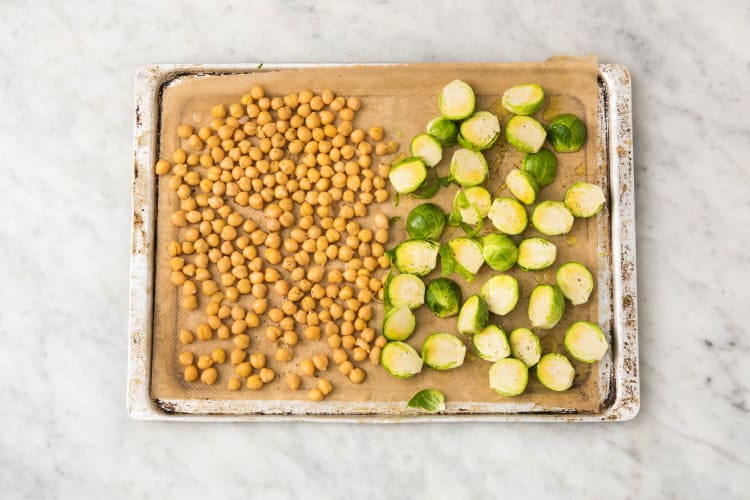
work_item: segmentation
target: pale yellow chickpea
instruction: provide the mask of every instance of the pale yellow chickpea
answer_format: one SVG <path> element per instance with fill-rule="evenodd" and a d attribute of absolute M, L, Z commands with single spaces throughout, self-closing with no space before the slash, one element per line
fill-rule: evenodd
<path fill-rule="evenodd" d="M 194 354 L 190 351 L 183 351 L 179 356 L 178 358 L 180 363 L 184 366 L 192 365 L 194 361 Z"/>
<path fill-rule="evenodd" d="M 300 372 L 304 375 L 310 376 L 314 375 L 316 369 L 313 360 L 308 357 L 300 362 Z"/>
<path fill-rule="evenodd" d="M 263 387 L 264 383 L 262 379 L 259 374 L 253 374 L 248 377 L 246 383 L 246 388 L 253 390 L 258 390 Z"/>
<path fill-rule="evenodd" d="M 312 360 L 317 370 L 323 371 L 327 370 L 329 362 L 328 357 L 324 354 L 318 354 L 313 356 Z"/>
<path fill-rule="evenodd" d="M 324 395 L 318 388 L 314 388 L 309 391 L 307 396 L 310 401 L 314 401 L 318 402 L 323 400 L 324 396 Z"/>
<path fill-rule="evenodd" d="M 274 355 L 274 360 L 281 362 L 287 362 L 292 358 L 293 354 L 291 350 L 283 347 L 279 347 L 276 351 Z"/>
<path fill-rule="evenodd" d="M 184 368 L 183 373 L 183 377 L 185 381 L 190 382 L 197 380 L 199 376 L 199 372 L 195 365 L 189 365 Z"/>
<path fill-rule="evenodd" d="M 218 373 L 216 369 L 212 367 L 210 367 L 202 371 L 200 378 L 202 382 L 208 385 L 211 385 L 215 383 L 218 377 Z"/>
<path fill-rule="evenodd" d="M 179 333 L 179 339 L 182 344 L 185 345 L 192 343 L 194 340 L 194 336 L 192 332 L 186 329 L 181 329 Z"/>
<path fill-rule="evenodd" d="M 353 368 L 349 374 L 349 378 L 353 383 L 358 384 L 362 383 L 366 377 L 366 373 L 360 368 Z"/>
<path fill-rule="evenodd" d="M 319 340 L 321 335 L 320 327 L 313 325 L 309 325 L 304 330 L 304 335 L 306 339 L 311 340 Z M 310 322 L 308 318 L 308 323 Z"/>
<path fill-rule="evenodd" d="M 273 381 L 275 379 L 276 375 L 275 371 L 269 368 L 265 367 L 261 369 L 260 368 L 259 375 L 263 383 L 269 383 Z"/>
<path fill-rule="evenodd" d="M 329 394 L 333 391 L 333 387 L 330 381 L 326 379 L 322 378 L 318 380 L 317 387 L 324 396 Z"/>
<path fill-rule="evenodd" d="M 300 378 L 297 374 L 293 373 L 289 373 L 285 378 L 285 381 L 287 385 L 291 390 L 295 390 L 299 389 L 301 382 Z"/>
<path fill-rule="evenodd" d="M 346 376 L 349 376 L 352 371 L 354 367 L 354 366 L 352 362 L 347 360 L 341 363 L 338 368 L 340 373 Z"/>
<path fill-rule="evenodd" d="M 221 364 L 225 362 L 226 360 L 226 352 L 221 348 L 217 348 L 212 351 L 211 356 L 213 362 L 217 364 Z"/>
<path fill-rule="evenodd" d="M 348 355 L 344 349 L 338 348 L 334 348 L 332 355 L 333 361 L 338 365 L 339 365 L 348 360 Z"/>
<path fill-rule="evenodd" d="M 231 391 L 238 391 L 241 387 L 242 383 L 240 379 L 236 377 L 233 377 L 228 380 L 227 385 L 227 389 Z"/>
<path fill-rule="evenodd" d="M 247 378 L 252 372 L 252 367 L 250 363 L 245 361 L 240 363 L 236 365 L 235 370 L 235 374 L 243 378 Z"/>
<path fill-rule="evenodd" d="M 243 362 L 247 356 L 247 352 L 239 348 L 235 348 L 230 354 L 230 361 L 232 365 L 237 365 Z"/>

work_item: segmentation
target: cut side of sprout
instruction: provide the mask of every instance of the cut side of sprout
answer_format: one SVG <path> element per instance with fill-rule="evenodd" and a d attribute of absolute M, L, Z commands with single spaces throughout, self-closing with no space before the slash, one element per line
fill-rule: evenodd
<path fill-rule="evenodd" d="M 469 118 L 462 122 L 459 129 L 458 142 L 465 148 L 476 151 L 480 151 L 491 147 L 496 141 L 500 135 L 501 127 L 497 116 L 491 112 L 485 111 L 480 111 L 475 113 Z"/>
<path fill-rule="evenodd" d="M 436 138 L 428 134 L 420 134 L 413 138 L 410 145 L 410 148 L 412 156 L 421 158 L 427 167 L 432 167 L 438 164 L 442 158 L 442 146 Z"/>
<path fill-rule="evenodd" d="M 457 326 L 459 333 L 467 335 L 474 335 L 483 329 L 487 323 L 488 319 L 488 311 L 486 303 L 480 296 L 475 294 L 467 298 L 460 310 L 458 315 Z"/>
<path fill-rule="evenodd" d="M 490 388 L 497 392 L 498 394 L 509 397 L 520 395 L 525 391 L 528 383 L 528 370 L 524 363 L 518 360 L 511 358 L 506 358 L 497 362 L 490 368 L 489 375 L 489 380 Z"/>
<path fill-rule="evenodd" d="M 484 260 L 480 244 L 469 238 L 460 237 L 451 239 L 447 243 L 453 255 L 455 262 L 468 273 L 473 275 L 477 273 L 483 264 Z"/>
<path fill-rule="evenodd" d="M 461 221 L 468 224 L 475 225 L 479 223 L 480 219 L 486 217 L 489 212 L 492 201 L 490 193 L 484 187 L 478 186 L 466 188 L 457 192 L 454 201 L 454 208 L 460 215 Z"/>
<path fill-rule="evenodd" d="M 489 211 L 488 216 L 494 227 L 505 234 L 514 235 L 519 234 L 525 230 L 528 222 L 526 210 L 519 202 L 511 198 L 496 198 L 493 202 Z"/>
<path fill-rule="evenodd" d="M 562 202 L 556 201 L 544 201 L 536 206 L 533 211 L 531 220 L 533 225 L 537 230 L 546 235 L 558 235 L 567 234 L 572 228 L 574 221 L 573 215 L 567 207 Z"/>
<path fill-rule="evenodd" d="M 398 341 L 394 341 L 386 344 L 383 348 L 381 354 L 381 364 L 388 373 L 397 378 L 408 378 L 422 371 L 423 361 L 416 350 L 408 344 Z"/>
<path fill-rule="evenodd" d="M 426 132 L 434 137 L 444 146 L 449 146 L 455 144 L 457 141 L 458 127 L 453 121 L 441 116 L 435 118 L 428 123 L 426 127 Z"/>
<path fill-rule="evenodd" d="M 529 368 L 537 364 L 541 357 L 542 353 L 542 346 L 539 338 L 532 330 L 525 328 L 517 328 L 510 333 L 509 340 L 511 351 L 513 357 L 522 361 Z"/>
<path fill-rule="evenodd" d="M 454 152 L 450 165 L 450 176 L 454 181 L 462 186 L 467 187 L 475 186 L 481 184 L 486 180 L 488 173 L 488 167 L 487 162 L 484 156 L 481 152 L 474 151 L 463 148 Z"/>
<path fill-rule="evenodd" d="M 427 176 L 427 172 L 425 164 L 421 158 L 411 157 L 403 160 L 393 165 L 388 175 L 390 181 L 397 193 L 410 193 L 417 190 L 424 182 Z"/>
<path fill-rule="evenodd" d="M 414 332 L 416 325 L 416 318 L 408 307 L 396 307 L 388 312 L 385 317 L 383 323 L 383 334 L 388 340 L 401 341 L 407 340 Z"/>
<path fill-rule="evenodd" d="M 464 361 L 466 351 L 466 347 L 460 339 L 454 335 L 446 333 L 435 333 L 428 336 L 422 347 L 422 356 L 424 363 L 436 370 L 446 370 L 456 368 L 462 365 Z"/>
<path fill-rule="evenodd" d="M 414 309 L 424 304 L 425 288 L 424 282 L 418 276 L 411 274 L 399 274 L 390 278 L 386 292 L 391 305 L 395 307 L 406 307 L 410 309 Z"/>
<path fill-rule="evenodd" d="M 566 348 L 573 358 L 586 363 L 593 363 L 602 359 L 608 350 L 609 346 L 605 336 L 599 326 L 593 323 L 584 321 L 580 321 L 571 325 L 567 330 L 565 335 L 564 342 Z"/>
<path fill-rule="evenodd" d="M 560 392 L 567 390 L 572 386 L 575 374 L 575 371 L 569 360 L 563 355 L 558 353 L 548 353 L 543 356 L 538 363 L 536 369 L 536 374 L 537 378 L 542 385 L 551 390 Z"/>
<path fill-rule="evenodd" d="M 474 336 L 472 340 L 475 348 L 479 356 L 484 359 L 492 362 L 496 362 L 511 355 L 511 349 L 505 334 L 503 330 L 496 325 L 489 324 Z"/>
<path fill-rule="evenodd" d="M 400 272 L 423 276 L 428 274 L 437 266 L 437 258 L 440 247 L 439 244 L 429 240 L 408 240 L 398 245 L 395 250 L 395 263 Z"/>
<path fill-rule="evenodd" d="M 535 153 L 542 147 L 545 141 L 547 133 L 543 126 L 536 120 L 528 116 L 524 116 L 514 115 L 508 122 L 506 129 L 506 137 L 509 143 L 522 152 Z"/>
<path fill-rule="evenodd" d="M 562 317 L 565 305 L 564 296 L 558 287 L 553 285 L 537 285 L 532 292 L 529 299 L 528 314 L 531 324 L 534 328 L 543 329 L 550 329 L 557 325 Z"/>
<path fill-rule="evenodd" d="M 565 195 L 564 203 L 574 216 L 584 218 L 591 217 L 600 212 L 606 200 L 603 191 L 599 185 L 581 182 L 577 182 L 568 188 Z"/>
<path fill-rule="evenodd" d="M 462 120 L 470 116 L 474 112 L 475 106 L 475 95 L 473 89 L 466 83 L 460 80 L 454 80 L 446 85 L 442 90 L 439 96 L 438 103 L 442 116 L 450 120 Z"/>
<path fill-rule="evenodd" d="M 541 86 L 532 83 L 530 84 L 523 84 L 512 87 L 504 92 L 502 99 L 502 104 L 505 109 L 516 115 L 530 115 L 537 111 L 542 105 L 544 101 L 545 95 Z"/>
<path fill-rule="evenodd" d="M 534 237 L 523 240 L 519 245 L 518 250 L 518 264 L 520 268 L 526 271 L 535 270 L 541 270 L 550 266 L 555 262 L 557 251 L 556 245 L 545 239 L 540 237 Z"/>
<path fill-rule="evenodd" d="M 583 264 L 575 262 L 570 262 L 560 266 L 556 274 L 556 282 L 564 295 L 573 305 L 579 305 L 588 301 L 593 290 L 594 282 L 593 276 L 590 272 Z"/>
<path fill-rule="evenodd" d="M 506 315 L 514 309 L 518 301 L 519 295 L 519 290 L 518 281 L 513 277 L 509 275 L 497 275 L 490 278 L 481 288 L 480 294 L 487 304 L 488 310 L 493 313 L 499 315 Z"/>
<path fill-rule="evenodd" d="M 539 186 L 535 179 L 529 174 L 519 169 L 512 169 L 506 177 L 506 185 L 511 192 L 518 200 L 527 205 L 533 204 L 536 200 L 537 195 L 539 191 Z"/>

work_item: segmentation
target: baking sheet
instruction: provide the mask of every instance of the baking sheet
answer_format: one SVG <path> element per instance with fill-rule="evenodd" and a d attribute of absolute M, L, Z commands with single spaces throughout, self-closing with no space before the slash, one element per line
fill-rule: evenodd
<path fill-rule="evenodd" d="M 259 396 L 273 398 L 274 402 L 252 401 L 229 401 L 223 393 L 219 398 L 213 391 L 217 388 L 201 387 L 197 384 L 191 384 L 190 391 L 197 385 L 199 391 L 205 389 L 205 393 L 185 399 L 184 394 L 165 392 L 160 393 L 164 387 L 158 380 L 159 373 L 174 381 L 179 372 L 170 371 L 168 356 L 154 357 L 154 385 L 150 395 L 151 401 L 158 400 L 162 409 L 205 413 L 244 414 L 255 412 L 302 413 L 319 412 L 333 414 L 347 413 L 390 414 L 400 415 L 404 412 L 403 401 L 419 388 L 426 386 L 438 387 L 446 393 L 449 400 L 448 412 L 462 413 L 469 411 L 475 413 L 502 413 L 515 414 L 527 412 L 538 412 L 542 414 L 567 413 L 571 412 L 596 414 L 613 401 L 611 383 L 614 378 L 613 369 L 617 367 L 611 363 L 600 363 L 598 371 L 580 370 L 577 377 L 577 390 L 550 398 L 542 401 L 540 389 L 532 382 L 527 398 L 523 400 L 516 398 L 511 400 L 497 396 L 486 388 L 486 374 L 489 364 L 483 361 L 469 362 L 461 369 L 443 373 L 430 372 L 424 374 L 423 381 L 416 378 L 405 383 L 397 384 L 379 368 L 368 367 L 369 382 L 355 387 L 336 372 L 330 371 L 324 375 L 336 383 L 344 384 L 344 388 L 333 393 L 326 402 L 313 404 L 304 401 L 305 392 L 299 391 L 291 396 L 285 394 L 285 387 L 280 383 L 274 384 L 256 393 L 245 391 L 235 395 L 246 398 L 248 394 L 255 398 Z M 595 268 L 599 267 L 600 289 L 597 294 L 599 311 L 591 307 L 584 311 L 575 310 L 576 316 L 565 314 L 568 322 L 580 317 L 596 321 L 596 316 L 607 325 L 609 316 L 611 297 L 609 279 L 611 275 L 609 268 L 608 238 L 609 232 L 602 224 L 580 224 L 580 220 L 576 222 L 577 235 L 573 234 L 577 241 L 590 240 L 592 236 L 605 244 L 589 247 L 584 259 L 589 266 Z M 568 165 L 567 159 L 565 168 L 560 171 L 573 172 L 569 179 L 584 177 L 588 180 L 601 183 L 607 179 L 605 134 L 598 134 L 590 132 L 589 137 L 601 139 L 597 141 L 589 141 L 588 153 L 593 152 L 593 160 Z M 427 118 L 421 119 L 400 120 L 403 137 L 410 137 L 418 132 L 424 122 L 436 113 L 434 106 L 434 97 L 440 89 L 426 89 L 421 97 L 417 91 L 412 89 L 402 95 L 394 95 L 402 85 L 397 85 L 380 97 L 386 99 L 408 98 L 409 102 L 427 102 L 425 109 L 420 110 Z M 481 78 L 466 77 L 468 67 L 460 67 L 460 76 L 469 81 L 484 97 L 479 99 L 479 107 L 492 107 L 494 99 L 509 85 L 502 83 L 496 88 L 488 88 L 482 85 Z M 550 106 L 558 106 L 561 111 L 581 112 L 580 108 L 574 108 L 581 103 L 566 97 L 556 98 L 554 86 L 541 80 L 542 85 L 553 95 Z M 507 331 L 521 325 L 522 318 L 525 314 L 525 305 L 523 299 L 515 313 L 517 324 L 512 316 L 500 322 Z M 366 68 L 368 73 L 380 71 L 382 75 L 390 75 L 397 69 L 407 72 L 406 77 L 414 79 L 413 66 Z M 558 262 L 562 263 L 575 253 L 578 244 L 558 243 L 560 251 Z M 503 177 L 509 165 L 520 158 L 512 158 L 515 152 L 510 150 L 497 162 Z M 473 69 L 486 77 L 488 71 L 508 70 L 508 65 L 476 65 Z M 595 110 L 584 109 L 589 127 L 597 124 L 597 114 Z M 253 74 L 253 82 L 262 77 L 278 77 L 282 72 L 273 70 L 259 75 Z M 560 341 L 558 335 L 546 335 L 544 342 L 547 348 Z M 529 273 L 528 277 L 536 281 L 549 280 L 549 276 L 545 276 L 541 273 Z M 154 338 L 156 343 L 169 336 L 170 327 L 166 329 L 165 337 L 159 334 L 158 320 Z M 388 125 L 384 123 L 373 123 L 367 120 L 366 107 L 358 117 L 369 125 Z M 248 74 L 231 76 L 247 88 Z M 528 296 L 532 282 L 522 282 L 522 297 Z M 452 77 L 439 67 L 441 85 Z M 455 319 L 446 321 L 445 329 L 452 332 L 455 327 Z M 324 72 L 316 74 L 317 79 L 331 74 L 331 70 L 315 70 Z M 490 151 L 488 156 L 493 163 L 492 156 L 500 157 L 503 151 Z M 331 83 L 316 88 L 330 87 L 337 91 L 335 78 Z M 597 163 L 597 154 L 602 162 L 603 169 L 591 168 Z M 206 96 L 210 98 L 215 89 L 209 84 Z M 547 192 L 543 196 L 559 198 L 561 194 Z M 361 94 L 366 105 L 370 107 L 370 97 Z M 170 201 L 160 192 L 159 203 Z M 421 345 L 421 337 L 415 337 L 413 344 L 417 346 Z M 406 211 L 410 207 L 406 202 L 397 209 Z M 190 81 L 209 82 L 206 77 Z M 491 192 L 501 188 L 490 184 Z M 442 329 L 443 325 L 433 323 L 433 327 Z M 381 385 L 377 376 L 386 377 Z M 229 99 L 225 96 L 218 98 L 226 103 Z M 295 84 L 288 92 L 300 89 Z M 166 139 L 172 134 L 162 134 L 162 140 Z M 605 216 L 598 219 L 606 222 L 610 219 Z M 613 357 L 617 355 L 615 338 Z M 295 396 L 303 401 L 288 400 Z M 480 380 L 480 384 L 464 383 Z M 209 109 L 205 102 L 200 109 Z M 564 324 L 555 329 L 564 331 Z M 157 284 L 160 282 L 157 264 Z M 335 74 L 340 77 L 344 68 Z M 383 113 L 372 115 L 373 120 Z M 429 314 L 424 307 L 421 314 Z M 277 392 L 268 390 L 278 386 Z M 357 403 L 353 404 L 349 397 L 353 397 Z M 163 95 L 168 98 L 168 87 Z M 564 191 L 564 186 L 558 186 L 559 191 Z M 157 299 L 157 308 L 163 302 Z M 553 400 L 558 396 L 563 396 L 558 401 Z M 236 100 L 244 91 L 235 95 Z M 416 130 L 409 130 L 410 123 Z M 165 316 L 157 313 L 157 319 Z M 420 69 L 429 67 L 420 64 Z M 351 392 L 351 387 L 360 390 Z M 169 150 L 169 144 L 164 144 L 165 148 Z M 390 107 L 398 103 L 390 102 Z M 428 316 L 425 321 L 434 319 Z M 176 353 L 170 359 L 176 359 Z M 354 86 L 349 93 L 354 93 Z M 484 282 L 480 277 L 477 282 Z M 601 112 L 600 117 L 607 116 Z M 563 157 L 576 155 L 559 155 Z M 337 376 L 343 378 L 339 382 Z M 165 364 L 159 365 L 158 360 Z M 425 331 L 421 336 L 427 336 Z M 160 242 L 163 234 L 159 235 Z M 549 391 L 542 393 L 548 395 Z M 283 93 L 288 91 L 278 90 Z"/>

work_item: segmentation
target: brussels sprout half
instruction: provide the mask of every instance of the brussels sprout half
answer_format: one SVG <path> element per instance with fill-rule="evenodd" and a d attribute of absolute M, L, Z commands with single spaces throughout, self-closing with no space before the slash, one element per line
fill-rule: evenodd
<path fill-rule="evenodd" d="M 557 353 L 548 353 L 543 356 L 537 364 L 536 369 L 536 374 L 537 378 L 542 385 L 551 390 L 560 392 L 567 390 L 572 386 L 575 374 L 575 371 L 568 358 L 561 354 Z"/>
<path fill-rule="evenodd" d="M 540 150 L 545 141 L 547 133 L 542 125 L 536 120 L 528 116 L 524 116 L 514 115 L 508 122 L 506 128 L 506 137 L 509 143 L 521 152 L 535 153 Z"/>
<path fill-rule="evenodd" d="M 441 161 L 442 157 L 442 146 L 436 138 L 428 134 L 420 134 L 413 138 L 410 144 L 410 150 L 413 157 L 421 158 L 427 167 L 433 167 Z"/>
<path fill-rule="evenodd" d="M 494 227 L 505 234 L 514 235 L 519 234 L 525 230 L 528 222 L 526 210 L 519 202 L 511 198 L 496 198 L 492 204 L 488 216 Z"/>
<path fill-rule="evenodd" d="M 454 152 L 450 165 L 450 170 L 449 174 L 450 178 L 460 185 L 466 187 L 476 186 L 483 183 L 486 179 L 488 174 L 488 167 L 487 162 L 484 156 L 481 152 L 474 151 L 463 148 Z"/>
<path fill-rule="evenodd" d="M 562 202 L 556 201 L 544 201 L 536 206 L 533 211 L 531 219 L 533 225 L 537 230 L 546 235 L 559 235 L 566 234 L 571 231 L 574 221 L 573 215 L 567 207 Z"/>
<path fill-rule="evenodd" d="M 437 242 L 424 239 L 412 239 L 401 243 L 394 249 L 395 263 L 400 272 L 423 276 L 428 274 L 437 266 L 437 258 L 440 246 Z"/>
<path fill-rule="evenodd" d="M 466 188 L 457 192 L 454 198 L 454 211 L 459 214 L 461 221 L 467 224 L 475 225 L 479 223 L 489 212 L 492 201 L 490 193 L 484 187 L 478 186 Z"/>
<path fill-rule="evenodd" d="M 440 116 L 435 118 L 428 123 L 426 127 L 426 132 L 434 137 L 444 146 L 450 146 L 456 144 L 457 141 L 458 127 L 456 123 L 444 117 Z"/>
<path fill-rule="evenodd" d="M 474 112 L 475 106 L 475 95 L 473 89 L 466 83 L 460 80 L 454 80 L 446 85 L 441 91 L 438 100 L 438 105 L 442 116 L 450 120 L 462 120 L 468 117 Z"/>
<path fill-rule="evenodd" d="M 482 239 L 482 252 L 485 262 L 493 269 L 497 271 L 507 271 L 515 265 L 518 257 L 518 249 L 512 239 L 503 234 L 493 233 L 488 233 Z"/>
<path fill-rule="evenodd" d="M 401 306 L 390 310 L 385 316 L 383 323 L 383 334 L 388 340 L 401 341 L 407 340 L 413 333 L 416 327 L 416 318 L 409 308 Z"/>
<path fill-rule="evenodd" d="M 562 317 L 565 306 L 564 297 L 558 286 L 544 284 L 542 285 L 537 285 L 532 292 L 529 299 L 528 314 L 531 324 L 534 328 L 543 329 L 550 329 L 557 325 Z"/>
<path fill-rule="evenodd" d="M 427 177 L 427 172 L 425 164 L 421 158 L 413 157 L 409 157 L 393 165 L 388 175 L 390 181 L 397 193 L 410 193 L 415 191 L 423 184 Z"/>
<path fill-rule="evenodd" d="M 502 106 L 510 112 L 516 115 L 530 115 L 537 111 L 542 105 L 544 101 L 545 95 L 542 87 L 537 84 L 525 84 L 517 85 L 505 91 L 502 97 Z"/>
<path fill-rule="evenodd" d="M 406 223 L 406 230 L 411 239 L 425 239 L 439 241 L 446 224 L 446 217 L 441 208 L 435 204 L 429 203 L 424 203 L 413 208 L 408 215 Z"/>
<path fill-rule="evenodd" d="M 517 328 L 510 333 L 509 340 L 511 351 L 513 357 L 522 361 L 529 368 L 537 364 L 542 354 L 542 346 L 539 338 L 532 330 L 525 328 Z"/>
<path fill-rule="evenodd" d="M 539 237 L 531 237 L 520 242 L 518 249 L 518 264 L 520 268 L 526 271 L 535 270 L 542 270 L 552 265 L 556 259 L 557 249 L 555 245 L 546 239 Z"/>
<path fill-rule="evenodd" d="M 406 307 L 410 309 L 416 309 L 424 303 L 425 287 L 424 282 L 416 275 L 404 273 L 393 276 L 388 279 L 385 292 L 388 297 L 388 302 L 394 307 Z"/>
<path fill-rule="evenodd" d="M 511 397 L 522 394 L 526 389 L 528 382 L 528 369 L 524 363 L 516 359 L 510 358 L 498 360 L 490 369 L 489 374 L 489 387 L 499 394 L 504 396 Z"/>
<path fill-rule="evenodd" d="M 427 285 L 425 296 L 425 301 L 432 312 L 437 316 L 443 318 L 457 315 L 462 301 L 462 293 L 458 284 L 453 280 L 446 278 L 437 278 Z"/>
<path fill-rule="evenodd" d="M 448 241 L 447 244 L 451 251 L 456 265 L 460 267 L 462 271 L 466 271 L 461 275 L 472 275 L 472 278 L 467 278 L 470 282 L 479 270 L 484 262 L 481 245 L 472 239 L 463 237 L 457 237 Z"/>
<path fill-rule="evenodd" d="M 552 183 L 557 175 L 558 169 L 558 162 L 557 158 L 553 152 L 546 148 L 541 148 L 537 153 L 527 153 L 522 161 L 521 169 L 531 175 L 536 180 L 539 187 L 542 188 Z"/>
<path fill-rule="evenodd" d="M 447 370 L 459 367 L 463 364 L 466 352 L 466 348 L 463 342 L 457 336 L 447 333 L 432 333 L 425 341 L 421 350 L 423 361 L 430 367 L 436 370 Z"/>
<path fill-rule="evenodd" d="M 519 169 L 512 169 L 506 177 L 506 185 L 511 192 L 518 200 L 527 205 L 533 204 L 536 200 L 539 189 L 538 183 L 536 181 L 531 175 L 526 172 Z"/>
<path fill-rule="evenodd" d="M 505 315 L 511 312 L 517 304 L 519 296 L 519 290 L 518 281 L 513 277 L 509 275 L 497 275 L 490 278 L 481 288 L 480 294 L 487 304 L 488 310 L 493 313 L 499 315 Z"/>
<path fill-rule="evenodd" d="M 593 323 L 585 321 L 579 321 L 574 323 L 567 329 L 564 340 L 565 347 L 572 356 L 579 361 L 587 363 L 593 363 L 601 360 L 609 349 L 609 345 L 605 336 L 600 327 Z"/>
<path fill-rule="evenodd" d="M 500 135 L 501 127 L 497 116 L 491 112 L 485 111 L 479 111 L 461 123 L 457 140 L 462 147 L 476 151 L 480 151 L 491 147 L 496 141 Z"/>
<path fill-rule="evenodd" d="M 398 341 L 393 341 L 386 344 L 383 348 L 381 354 L 381 364 L 386 371 L 393 376 L 399 378 L 408 378 L 422 371 L 423 362 L 418 353 L 411 345 Z"/>
<path fill-rule="evenodd" d="M 579 305 L 587 302 L 593 290 L 594 282 L 592 274 L 583 264 L 576 262 L 569 262 L 559 267 L 556 275 L 556 282 L 565 297 L 574 305 Z"/>
<path fill-rule="evenodd" d="M 480 296 L 475 294 L 468 297 L 462 306 L 459 312 L 457 322 L 457 328 L 459 333 L 467 335 L 474 335 L 484 328 L 488 320 L 488 311 L 486 303 Z"/>
<path fill-rule="evenodd" d="M 606 200 L 603 191 L 599 185 L 581 182 L 577 182 L 568 188 L 565 195 L 564 203 L 574 216 L 584 218 L 591 217 L 600 212 Z"/>
<path fill-rule="evenodd" d="M 586 127 L 582 120 L 576 116 L 571 114 L 562 114 L 553 119 L 547 128 L 547 133 L 551 144 L 557 152 L 575 152 L 580 150 L 586 138 Z"/>
<path fill-rule="evenodd" d="M 490 324 L 473 336 L 472 340 L 475 348 L 478 354 L 481 358 L 492 362 L 496 362 L 511 355 L 511 349 L 504 331 L 498 325 Z"/>

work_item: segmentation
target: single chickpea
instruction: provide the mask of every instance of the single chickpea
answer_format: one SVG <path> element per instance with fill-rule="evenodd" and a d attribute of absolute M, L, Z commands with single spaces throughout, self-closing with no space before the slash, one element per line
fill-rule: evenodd
<path fill-rule="evenodd" d="M 338 365 L 348 360 L 348 355 L 344 349 L 338 348 L 334 348 L 332 355 L 333 361 Z"/>
<path fill-rule="evenodd" d="M 300 378 L 297 374 L 291 373 L 290 373 L 285 377 L 285 381 L 288 387 L 292 390 L 297 390 L 300 386 L 301 382 Z"/>
<path fill-rule="evenodd" d="M 253 390 L 258 390 L 262 388 L 264 384 L 263 379 L 257 374 L 253 374 L 255 375 L 251 375 L 247 378 L 246 385 L 247 388 Z"/>
<path fill-rule="evenodd" d="M 219 364 L 223 364 L 226 360 L 226 352 L 221 348 L 217 348 L 211 353 L 211 357 L 214 363 Z"/>
<path fill-rule="evenodd" d="M 275 379 L 276 375 L 275 371 L 269 368 L 263 367 L 265 368 L 260 369 L 259 374 L 260 378 L 263 383 L 269 383 L 273 381 Z"/>
<path fill-rule="evenodd" d="M 210 367 L 202 371 L 200 378 L 202 382 L 208 385 L 211 385 L 215 383 L 218 377 L 218 373 L 216 369 L 212 367 Z"/>
<path fill-rule="evenodd" d="M 324 394 L 317 388 L 313 388 L 308 392 L 308 396 L 307 396 L 310 401 L 314 401 L 318 402 L 323 400 L 324 396 Z"/>
<path fill-rule="evenodd" d="M 199 375 L 198 369 L 193 365 L 189 365 L 184 368 L 183 373 L 183 377 L 186 382 L 192 382 L 198 379 Z"/>
<path fill-rule="evenodd" d="M 349 374 L 349 377 L 352 382 L 356 384 L 361 384 L 359 383 L 363 382 L 366 377 L 366 373 L 360 368 L 353 368 Z"/>
<path fill-rule="evenodd" d="M 326 379 L 322 378 L 318 380 L 317 387 L 324 396 L 329 394 L 333 391 L 333 387 L 330 381 Z"/>
<path fill-rule="evenodd" d="M 382 349 L 376 346 L 371 349 L 369 356 L 369 359 L 372 365 L 379 365 Z"/>
<path fill-rule="evenodd" d="M 293 355 L 291 350 L 287 348 L 279 347 L 276 351 L 274 355 L 274 360 L 281 362 L 286 362 L 291 359 Z"/>
<path fill-rule="evenodd" d="M 338 368 L 340 373 L 346 376 L 349 376 L 352 371 L 354 367 L 353 363 L 352 362 L 347 360 L 341 363 Z"/>
<path fill-rule="evenodd" d="M 180 363 L 184 366 L 192 365 L 194 361 L 194 354 L 190 351 L 183 351 L 179 356 L 178 358 Z"/>
<path fill-rule="evenodd" d="M 232 365 L 238 365 L 244 361 L 247 355 L 246 351 L 236 348 L 230 353 L 230 361 Z"/>
<path fill-rule="evenodd" d="M 315 371 L 315 366 L 313 360 L 308 357 L 300 362 L 300 369 L 301 373 L 305 375 L 310 376 L 314 375 Z"/>
<path fill-rule="evenodd" d="M 252 365 L 248 362 L 242 362 L 237 364 L 235 368 L 235 374 L 243 378 L 247 378 L 252 372 Z"/>
<path fill-rule="evenodd" d="M 327 370 L 329 362 L 328 357 L 324 354 L 318 354 L 313 356 L 312 360 L 317 370 L 323 371 Z"/>
<path fill-rule="evenodd" d="M 242 383 L 240 379 L 236 377 L 231 377 L 233 378 L 230 378 L 227 384 L 227 389 L 231 391 L 238 391 L 241 387 Z"/>

